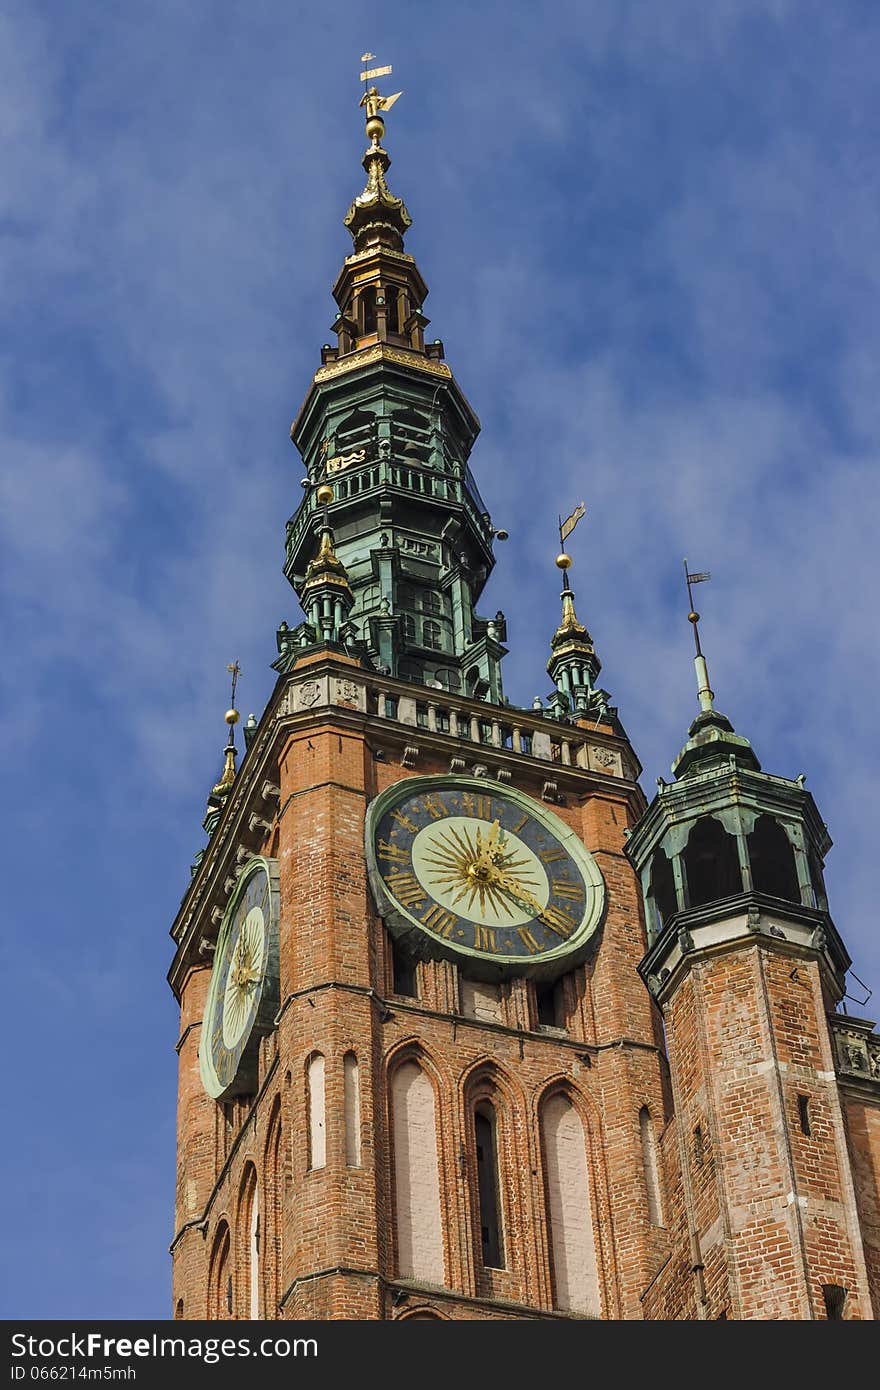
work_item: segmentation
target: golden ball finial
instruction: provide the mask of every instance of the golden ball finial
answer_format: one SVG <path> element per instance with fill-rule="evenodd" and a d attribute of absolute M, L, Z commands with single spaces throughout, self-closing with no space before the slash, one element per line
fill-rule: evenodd
<path fill-rule="evenodd" d="M 235 708 L 230 708 L 226 713 L 224 717 L 225 721 L 228 725 L 232 726 L 239 722 L 240 716 L 239 712 Z"/>
<path fill-rule="evenodd" d="M 571 567 L 572 563 L 572 559 L 568 554 L 563 552 L 557 556 L 555 563 L 557 567 L 564 571 Z"/>
<path fill-rule="evenodd" d="M 700 619 L 700 614 L 693 610 L 688 614 L 688 621 L 695 625 Z"/>
<path fill-rule="evenodd" d="M 319 504 L 324 505 L 328 505 L 333 499 L 334 494 L 332 486 L 324 482 L 317 489 L 316 494 L 316 498 Z"/>
<path fill-rule="evenodd" d="M 368 139 L 375 144 L 380 143 L 385 131 L 384 121 L 378 116 L 373 116 L 367 120 L 365 129 Z"/>

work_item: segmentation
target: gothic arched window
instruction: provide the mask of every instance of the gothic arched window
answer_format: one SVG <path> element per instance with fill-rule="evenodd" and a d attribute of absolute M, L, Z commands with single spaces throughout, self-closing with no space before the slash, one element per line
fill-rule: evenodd
<path fill-rule="evenodd" d="M 554 1094 L 541 1107 L 540 1122 L 545 1168 L 547 1219 L 555 1307 L 561 1310 L 599 1314 L 598 1268 L 594 1236 L 591 1193 L 584 1128 L 579 1113 L 566 1095 Z"/>
<path fill-rule="evenodd" d="M 273 1316 L 282 1292 L 283 1261 L 284 1161 L 280 1098 L 276 1098 L 275 1106 L 270 1120 L 266 1145 L 264 1171 L 264 1234 L 261 1240 L 263 1261 L 265 1270 L 264 1283 L 267 1306 L 265 1310 L 266 1316 Z"/>
<path fill-rule="evenodd" d="M 391 1083 L 395 1216 L 398 1275 L 437 1284 L 445 1283 L 445 1276 L 434 1089 L 428 1076 L 416 1061 L 406 1061 L 394 1071 Z"/>
<path fill-rule="evenodd" d="M 232 1317 L 233 1303 L 233 1288 L 230 1261 L 230 1235 L 229 1226 L 225 1221 L 221 1221 L 215 1237 L 209 1275 L 208 1304 L 208 1318 L 214 1320 L 228 1319 Z"/>
<path fill-rule="evenodd" d="M 753 890 L 796 902 L 801 901 L 793 848 L 784 828 L 771 816 L 764 814 L 759 817 L 747 841 Z"/>
<path fill-rule="evenodd" d="M 361 1161 L 360 1100 L 360 1083 L 358 1058 L 352 1050 L 343 1055 L 343 1102 L 345 1133 L 345 1153 L 347 1166 L 359 1166 Z"/>
<path fill-rule="evenodd" d="M 256 1169 L 251 1165 L 246 1176 L 244 1198 L 241 1205 L 239 1230 L 243 1230 L 246 1243 L 246 1274 L 245 1287 L 247 1302 L 247 1315 L 250 1320 L 257 1320 L 260 1316 L 260 1216 Z"/>
<path fill-rule="evenodd" d="M 325 1069 L 325 1059 L 321 1053 L 313 1053 L 309 1060 L 307 1067 L 308 1109 L 309 1123 L 309 1169 L 323 1168 L 326 1163 Z"/>
<path fill-rule="evenodd" d="M 715 817 L 705 816 L 694 823 L 683 855 L 688 889 L 688 905 L 693 908 L 742 893 L 743 887 L 735 838 L 727 832 Z"/>
<path fill-rule="evenodd" d="M 473 1115 L 478 1207 L 478 1221 L 482 1262 L 484 1267 L 505 1268 L 505 1260 L 502 1216 L 499 1183 L 498 1150 L 498 1128 L 496 1111 L 490 1102 L 482 1100 L 475 1106 Z"/>
<path fill-rule="evenodd" d="M 648 1106 L 643 1106 L 639 1113 L 639 1123 L 643 1163 L 647 1193 L 649 1220 L 653 1226 L 663 1226 L 663 1215 L 659 1163 L 653 1123 Z"/>

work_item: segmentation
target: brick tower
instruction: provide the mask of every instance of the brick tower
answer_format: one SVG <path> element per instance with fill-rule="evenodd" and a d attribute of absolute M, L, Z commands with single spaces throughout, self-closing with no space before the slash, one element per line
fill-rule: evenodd
<path fill-rule="evenodd" d="M 821 868 L 831 840 L 801 776 L 795 782 L 763 772 L 751 746 L 715 708 L 692 601 L 700 712 L 673 767 L 674 784 L 661 784 L 657 796 L 628 842 L 627 853 L 642 879 L 651 945 L 639 971 L 663 1012 L 675 1115 L 663 1138 L 663 1158 L 672 1200 L 673 1255 L 645 1292 L 645 1315 L 654 1318 L 821 1319 L 873 1317 L 868 1262 L 873 1264 L 874 1299 L 877 1295 L 877 1179 L 880 1057 L 871 1026 L 833 1013 L 844 994 L 844 977 L 851 962 L 829 913 Z M 863 1078 L 875 1078 L 859 1092 L 838 1075 L 844 1042 L 855 1023 L 861 1046 L 858 1058 Z"/>
<path fill-rule="evenodd" d="M 709 709 L 677 764 L 677 782 L 646 811 L 636 758 L 608 694 L 597 687 L 600 662 L 576 610 L 564 551 L 561 618 L 547 663 L 554 690 L 538 707 L 516 709 L 502 695 L 505 616 L 479 617 L 476 606 L 494 563 L 495 528 L 468 466 L 479 423 L 435 342 L 425 343 L 425 282 L 403 242 L 411 217 L 388 187 L 383 114 L 395 99 L 366 88 L 366 185 L 344 218 L 355 245 L 335 284 L 337 346 L 327 348 L 290 433 L 305 465 L 303 501 L 287 526 L 285 570 L 306 617 L 278 631 L 277 685 L 260 720 L 246 723 L 244 760 L 236 771 L 234 683 L 223 772 L 209 799 L 204 848 L 172 929 L 176 950 L 169 978 L 180 1005 L 177 1193 L 173 1261 L 175 1315 L 184 1318 L 450 1319 L 810 1316 L 819 1283 L 847 1290 L 847 1316 L 870 1316 L 843 1115 L 823 1009 L 838 998 L 846 956 L 815 887 L 825 834 L 802 787 L 762 775 L 748 745 Z M 749 934 L 726 954 L 717 945 L 718 912 L 695 904 L 680 827 L 718 792 L 720 825 L 742 816 L 742 779 L 755 789 L 756 824 L 765 806 L 794 837 L 798 894 L 781 928 L 750 880 L 736 886 Z M 781 1223 L 766 1216 L 734 1247 L 735 1107 L 714 1102 L 715 1077 L 749 1065 L 756 1048 L 764 1061 L 754 1119 L 768 1191 L 795 1194 Z M 781 1114 L 807 1095 L 824 1206 L 813 1230 L 776 1138 Z M 865 1066 L 849 1088 L 865 1133 L 876 1116 L 871 1025 L 846 1020 Z M 785 1291 L 769 1314 L 747 1297 L 749 1260 L 767 1258 L 776 1239 Z M 809 1052 L 784 1073 L 779 1059 L 809 1018 Z M 741 1009 L 716 1023 L 710 993 L 743 992 Z M 700 1130 L 705 1181 L 699 1188 L 683 1147 Z M 866 1166 L 861 1221 L 876 1223 Z M 639 874 L 658 925 L 647 938 Z M 672 1088 L 664 1052 L 661 1008 L 672 1045 Z M 811 1240 L 829 1254 L 806 1270 Z M 561 527 L 563 543 L 583 508 Z"/>

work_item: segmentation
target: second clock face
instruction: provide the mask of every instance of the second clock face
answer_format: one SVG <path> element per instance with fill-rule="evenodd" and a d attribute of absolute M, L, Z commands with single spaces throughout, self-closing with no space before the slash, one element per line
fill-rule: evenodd
<path fill-rule="evenodd" d="M 202 1081 L 209 1095 L 219 1100 L 254 1090 L 256 1080 L 257 1048 L 260 1037 L 269 1029 L 277 1009 L 278 963 L 277 959 L 278 875 L 274 861 L 256 857 L 245 868 L 228 906 L 220 932 L 207 1000 L 199 1052 Z"/>
<path fill-rule="evenodd" d="M 408 937 L 413 945 L 433 941 L 439 953 L 466 958 L 492 978 L 508 973 L 553 974 L 572 966 L 601 920 L 605 889 L 597 865 L 575 833 L 551 812 L 529 798 L 481 779 L 451 778 L 410 778 L 377 798 L 368 815 L 368 849 L 373 885 L 384 917 L 396 935 Z"/>

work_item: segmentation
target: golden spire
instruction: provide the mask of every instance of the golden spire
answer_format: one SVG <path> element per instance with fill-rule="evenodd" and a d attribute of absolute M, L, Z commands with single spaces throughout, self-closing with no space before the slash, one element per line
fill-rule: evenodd
<path fill-rule="evenodd" d="M 212 790 L 212 795 L 222 797 L 228 794 L 236 775 L 236 751 L 234 729 L 240 718 L 239 713 L 235 706 L 236 688 L 241 669 L 238 661 L 234 662 L 226 666 L 232 677 L 230 706 L 224 717 L 228 730 L 228 740 L 224 750 L 224 765 L 220 779 Z"/>
<path fill-rule="evenodd" d="M 345 566 L 335 553 L 333 535 L 329 519 L 328 506 L 333 497 L 333 488 L 325 482 L 316 490 L 316 498 L 323 508 L 323 517 L 321 539 L 318 552 L 308 565 L 302 595 L 306 594 L 309 590 L 328 583 L 351 594 L 351 590 Z"/>
<path fill-rule="evenodd" d="M 562 608 L 562 621 L 552 640 L 552 647 L 556 647 L 566 640 L 574 639 L 591 643 L 591 639 L 587 630 L 578 620 L 574 605 L 574 593 L 569 585 L 568 571 L 573 563 L 571 557 L 564 549 L 565 541 L 585 514 L 585 505 L 582 501 L 565 520 L 559 517 L 560 552 L 554 562 L 563 573 Z"/>
<path fill-rule="evenodd" d="M 402 200 L 393 195 L 388 188 L 385 176 L 392 160 L 380 144 L 386 130 L 382 113 L 388 111 L 403 93 L 397 92 L 384 97 L 374 85 L 367 85 L 372 79 L 392 73 L 391 64 L 380 67 L 364 67 L 361 73 L 365 88 L 359 104 L 365 111 L 365 131 L 370 144 L 361 162 L 367 174 L 367 183 L 362 193 L 355 198 L 343 220 L 354 238 L 357 252 L 372 240 L 385 241 L 396 249 L 402 249 L 404 234 L 413 222 Z M 361 64 L 369 64 L 376 56 L 369 53 L 361 55 Z"/>

